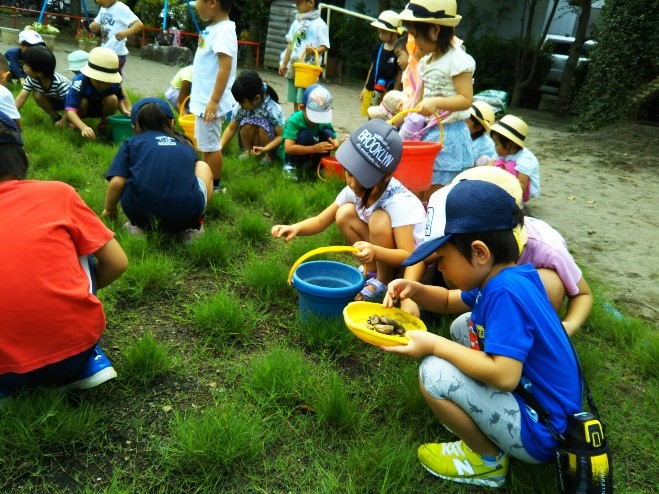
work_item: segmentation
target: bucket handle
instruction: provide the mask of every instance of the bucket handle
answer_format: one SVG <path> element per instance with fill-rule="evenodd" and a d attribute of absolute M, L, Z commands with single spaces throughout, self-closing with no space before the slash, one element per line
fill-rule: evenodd
<path fill-rule="evenodd" d="M 360 250 L 355 247 L 349 246 L 327 246 L 314 249 L 301 256 L 298 260 L 294 263 L 289 272 L 288 279 L 288 284 L 290 285 L 292 281 L 293 274 L 297 267 L 303 262 L 309 258 L 316 255 L 321 254 L 327 253 L 348 252 L 359 252 Z M 364 265 L 364 274 L 366 274 L 366 268 Z"/>
<path fill-rule="evenodd" d="M 314 57 L 315 65 L 317 68 L 320 68 L 320 60 L 318 51 L 315 49 L 313 49 L 314 53 Z M 305 55 L 302 61 L 304 64 L 304 61 L 307 57 L 308 56 L 305 51 Z"/>
<path fill-rule="evenodd" d="M 179 109 L 179 118 L 182 114 L 183 116 L 183 109 L 184 109 L 187 102 L 190 98 L 190 95 L 188 95 L 183 101 L 180 106 Z"/>
<path fill-rule="evenodd" d="M 439 136 L 439 143 L 443 149 L 444 132 L 443 125 L 439 111 L 434 112 L 434 116 L 438 123 L 440 131 Z M 415 113 L 419 111 L 415 108 L 411 108 L 409 109 L 403 110 L 392 117 L 388 122 L 392 126 L 396 120 L 405 115 L 411 113 Z"/>

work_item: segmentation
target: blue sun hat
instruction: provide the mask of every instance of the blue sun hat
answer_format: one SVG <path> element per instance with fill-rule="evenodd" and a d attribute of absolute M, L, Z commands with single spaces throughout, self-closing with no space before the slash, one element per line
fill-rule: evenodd
<path fill-rule="evenodd" d="M 149 103 L 154 103 L 158 105 L 167 118 L 171 119 L 175 118 L 172 110 L 170 106 L 167 102 L 162 99 L 153 97 L 149 97 L 138 100 L 133 106 L 131 112 L 131 124 L 135 126 L 136 119 L 139 112 L 141 108 L 145 105 Z"/>

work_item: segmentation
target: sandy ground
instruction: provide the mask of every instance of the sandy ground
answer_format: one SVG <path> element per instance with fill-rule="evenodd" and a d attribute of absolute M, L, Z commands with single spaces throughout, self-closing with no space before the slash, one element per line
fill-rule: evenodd
<path fill-rule="evenodd" d="M 611 287 L 607 297 L 626 312 L 654 322 L 659 312 L 659 208 L 657 198 L 659 190 L 659 127 L 636 125 L 615 125 L 598 132 L 578 134 L 570 133 L 566 123 L 545 112 L 524 110 L 515 113 L 526 119 L 530 128 L 528 146 L 541 161 L 541 196 L 531 201 L 527 207 L 527 214 L 546 220 L 562 233 L 579 264 L 587 270 L 588 278 L 601 280 Z M 133 50 L 126 65 L 125 86 L 145 96 L 158 95 L 165 91 L 178 68 L 139 58 L 139 50 Z M 359 113 L 359 87 L 327 81 L 334 98 L 334 126 L 340 132 L 348 132 L 366 121 Z M 57 43 L 58 72 L 71 76 L 66 70 L 66 56 L 76 48 L 72 45 Z M 263 70 L 262 77 L 285 99 L 285 81 L 274 72 Z M 290 115 L 293 105 L 283 104 L 285 112 Z M 3 52 L 9 47 L 0 43 Z"/>

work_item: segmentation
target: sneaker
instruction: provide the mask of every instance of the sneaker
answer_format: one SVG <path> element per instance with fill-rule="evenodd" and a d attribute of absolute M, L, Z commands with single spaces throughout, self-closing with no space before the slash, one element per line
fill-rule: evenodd
<path fill-rule="evenodd" d="M 298 177 L 297 175 L 296 168 L 292 165 L 288 163 L 286 163 L 283 167 L 283 173 L 285 178 L 289 180 L 296 181 L 298 181 Z"/>
<path fill-rule="evenodd" d="M 421 445 L 418 449 L 417 453 L 422 466 L 434 476 L 459 483 L 490 487 L 502 487 L 505 481 L 509 463 L 508 455 L 502 455 L 498 465 L 494 466 L 485 465 L 481 455 L 471 450 L 461 439 L 460 441 L 445 443 L 430 443 Z"/>
<path fill-rule="evenodd" d="M 238 158 L 240 160 L 245 160 L 251 157 L 251 155 L 250 151 L 245 151 L 239 155 Z"/>
<path fill-rule="evenodd" d="M 182 239 L 184 244 L 189 244 L 200 238 L 204 232 L 203 224 L 198 228 L 191 228 L 187 229 L 182 232 Z"/>
<path fill-rule="evenodd" d="M 216 185 L 214 185 L 213 189 L 213 193 L 216 194 L 220 193 L 221 194 L 227 193 L 226 192 L 226 188 L 222 182 L 221 181 Z"/>
<path fill-rule="evenodd" d="M 145 234 L 144 230 L 137 226 L 132 224 L 129 220 L 124 225 L 124 229 L 128 231 L 131 235 L 139 236 Z"/>
<path fill-rule="evenodd" d="M 78 380 L 65 386 L 64 389 L 87 389 L 95 387 L 109 380 L 116 378 L 117 374 L 104 352 L 96 345 L 93 352 L 80 375 Z"/>

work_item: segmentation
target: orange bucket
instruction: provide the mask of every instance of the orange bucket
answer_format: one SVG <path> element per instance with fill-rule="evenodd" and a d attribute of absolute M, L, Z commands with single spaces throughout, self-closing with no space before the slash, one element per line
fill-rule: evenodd
<path fill-rule="evenodd" d="M 182 111 L 186 103 L 189 98 L 189 95 L 182 103 L 181 107 L 179 109 L 179 115 L 178 122 L 180 126 L 183 130 L 185 135 L 192 141 L 195 150 L 197 150 L 197 145 L 195 137 L 195 122 L 196 118 L 194 114 L 181 115 Z"/>
<path fill-rule="evenodd" d="M 306 88 L 316 83 L 323 70 L 320 66 L 318 52 L 314 49 L 315 57 L 315 64 L 309 64 L 301 62 L 297 62 L 293 64 L 295 73 L 294 86 L 301 88 Z"/>
<path fill-rule="evenodd" d="M 435 114 L 440 128 L 439 142 L 419 141 L 403 141 L 403 146 L 401 160 L 393 176 L 403 184 L 406 188 L 412 192 L 421 192 L 430 189 L 432 182 L 433 169 L 436 156 L 441 150 L 443 146 L 443 126 L 438 114 Z M 391 124 L 403 114 L 416 111 L 415 108 L 398 113 L 388 122 Z"/>
<path fill-rule="evenodd" d="M 328 156 L 321 158 L 317 171 L 318 177 L 322 180 L 326 180 L 331 177 L 332 178 L 343 178 L 344 174 L 344 168 L 334 156 Z M 322 168 L 322 174 L 320 173 Z"/>

